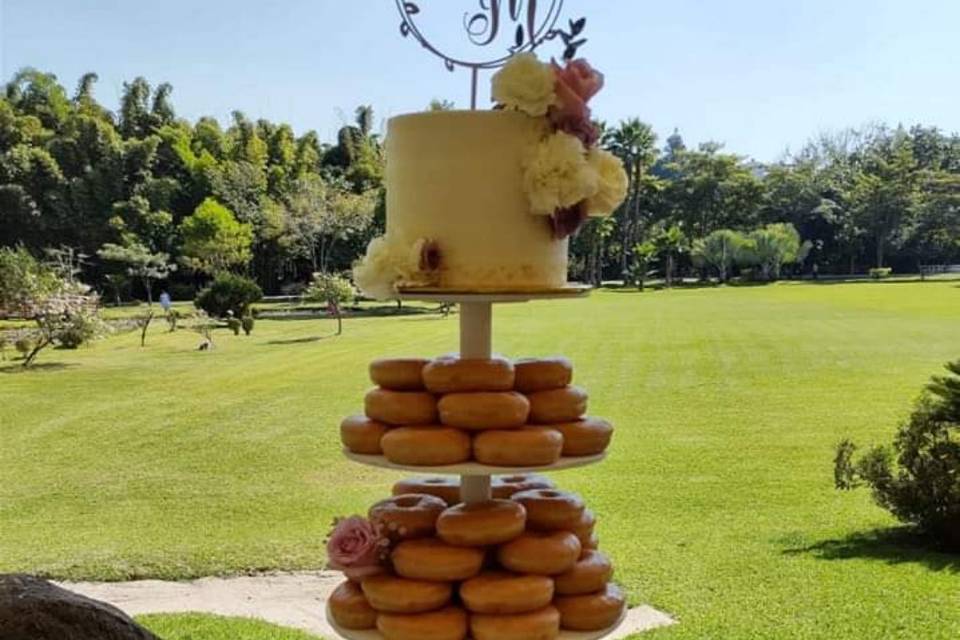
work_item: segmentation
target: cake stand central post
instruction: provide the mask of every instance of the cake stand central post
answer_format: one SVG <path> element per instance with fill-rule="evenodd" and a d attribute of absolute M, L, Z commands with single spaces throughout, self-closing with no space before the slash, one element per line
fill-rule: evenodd
<path fill-rule="evenodd" d="M 491 357 L 492 349 L 492 302 L 460 302 L 460 357 L 464 359 L 487 359 Z M 485 501 L 491 499 L 491 479 L 489 475 L 478 476 L 462 475 L 461 480 L 461 500 L 467 504 Z"/>

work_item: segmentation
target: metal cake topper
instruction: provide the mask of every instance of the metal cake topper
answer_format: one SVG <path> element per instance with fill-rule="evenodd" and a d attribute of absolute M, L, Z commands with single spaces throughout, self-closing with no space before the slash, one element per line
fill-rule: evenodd
<path fill-rule="evenodd" d="M 471 70 L 471 109 L 476 109 L 478 76 L 481 69 L 494 69 L 503 65 L 515 54 L 535 51 L 543 42 L 561 38 L 565 48 L 562 59 L 569 60 L 575 57 L 578 48 L 587 41 L 581 36 L 587 19 L 570 20 L 567 30 L 556 27 L 564 0 L 549 0 L 548 5 L 534 0 L 477 0 L 478 8 L 463 12 L 462 23 L 468 49 L 463 52 L 456 52 L 433 43 L 422 33 L 420 22 L 427 12 L 422 8 L 432 3 L 434 9 L 450 9 L 454 3 L 448 0 L 395 0 L 402 18 L 400 30 L 402 37 L 413 36 L 423 47 L 441 59 L 448 70 L 452 72 L 459 66 Z"/>

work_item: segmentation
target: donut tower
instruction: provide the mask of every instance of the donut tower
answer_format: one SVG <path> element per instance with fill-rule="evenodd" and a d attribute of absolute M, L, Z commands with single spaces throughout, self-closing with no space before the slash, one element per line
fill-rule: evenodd
<path fill-rule="evenodd" d="M 538 472 L 581 466 L 602 460 L 614 428 L 601 418 L 587 416 L 587 393 L 572 384 L 573 366 L 563 357 L 511 361 L 491 354 L 492 303 L 587 294 L 581 289 L 561 294 L 460 295 L 417 295 L 419 299 L 460 302 L 460 354 L 431 359 L 408 358 L 376 360 L 369 369 L 376 387 L 366 394 L 363 415 L 347 417 L 340 426 L 346 456 L 363 464 L 430 473 L 405 479 L 394 484 L 391 496 L 372 505 L 367 516 L 383 534 L 383 562 L 373 570 L 341 567 L 346 577 L 328 601 L 328 621 L 347 640 L 535 640 L 603 638 L 620 623 L 627 609 L 622 591 L 612 582 L 613 564 L 598 548 L 594 514 L 579 496 L 561 489 Z"/>

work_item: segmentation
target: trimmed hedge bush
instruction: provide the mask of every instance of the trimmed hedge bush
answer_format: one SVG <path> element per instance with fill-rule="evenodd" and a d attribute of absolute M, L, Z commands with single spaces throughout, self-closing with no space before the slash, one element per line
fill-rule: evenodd
<path fill-rule="evenodd" d="M 246 315 L 250 305 L 262 299 L 263 293 L 259 286 L 251 279 L 232 274 L 220 274 L 211 285 L 200 292 L 194 302 L 195 306 L 204 311 L 213 317 L 224 317 L 231 311 L 236 319 Z"/>

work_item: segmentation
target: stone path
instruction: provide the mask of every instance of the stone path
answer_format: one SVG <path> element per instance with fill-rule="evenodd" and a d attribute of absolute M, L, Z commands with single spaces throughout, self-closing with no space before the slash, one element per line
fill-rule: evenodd
<path fill-rule="evenodd" d="M 259 618 L 275 624 L 304 630 L 332 640 L 339 637 L 327 623 L 325 617 L 325 600 L 342 579 L 338 572 L 304 572 L 225 578 L 205 578 L 189 582 L 172 582 L 149 580 L 120 583 L 59 583 L 65 588 L 114 605 L 130 614 L 202 612 L 221 615 Z M 624 622 L 607 638 L 617 640 L 642 631 L 676 623 L 671 617 L 648 606 L 640 606 L 630 610 Z"/>

